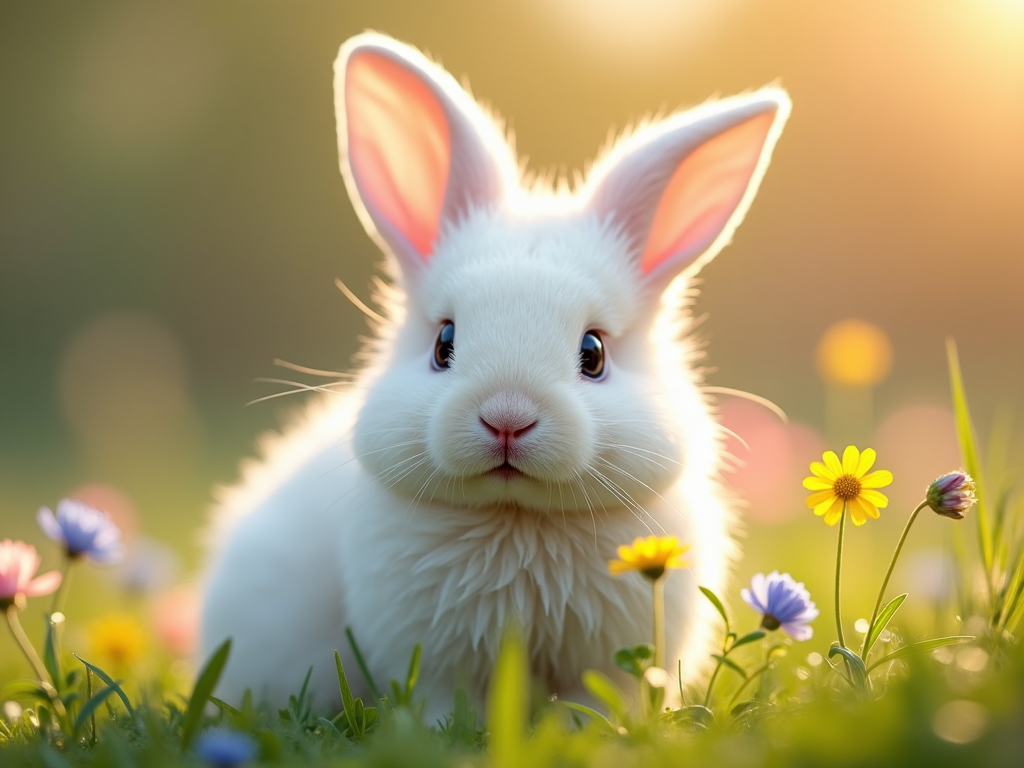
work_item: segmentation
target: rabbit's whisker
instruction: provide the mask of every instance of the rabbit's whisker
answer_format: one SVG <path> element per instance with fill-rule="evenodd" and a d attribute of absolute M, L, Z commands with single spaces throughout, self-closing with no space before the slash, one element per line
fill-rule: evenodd
<path fill-rule="evenodd" d="M 604 458 L 599 456 L 597 459 L 611 469 L 627 477 L 646 488 L 656 495 L 674 512 L 681 517 L 685 518 L 660 492 L 630 473 Z"/>

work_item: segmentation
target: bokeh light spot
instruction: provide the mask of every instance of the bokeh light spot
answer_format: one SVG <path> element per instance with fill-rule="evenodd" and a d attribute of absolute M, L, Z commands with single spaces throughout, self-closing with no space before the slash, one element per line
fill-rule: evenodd
<path fill-rule="evenodd" d="M 987 728 L 989 717 L 987 709 L 979 703 L 967 700 L 954 700 L 944 705 L 936 712 L 932 723 L 935 734 L 942 740 L 956 744 L 965 744 L 977 740 Z"/>
<path fill-rule="evenodd" d="M 885 467 L 894 473 L 895 483 L 885 490 L 891 501 L 890 509 L 911 508 L 923 499 L 927 487 L 937 476 L 960 467 L 962 463 L 957 442 L 952 412 L 936 405 L 917 404 L 902 408 L 888 415 L 877 428 L 873 444 L 880 458 L 884 457 Z"/>
<path fill-rule="evenodd" d="M 731 435 L 726 442 L 726 448 L 735 459 L 735 471 L 727 475 L 727 481 L 748 504 L 747 518 L 760 523 L 775 524 L 797 517 L 806 509 L 803 503 L 804 492 L 801 483 L 810 461 L 824 451 L 824 440 L 813 428 L 797 423 L 783 424 L 776 415 L 757 403 L 739 399 L 728 399 L 720 407 L 720 423 L 741 438 L 745 445 Z"/>
<path fill-rule="evenodd" d="M 876 325 L 859 319 L 847 319 L 836 323 L 829 327 L 821 338 L 817 350 L 817 364 L 819 373 L 826 382 L 847 386 L 858 387 L 874 386 L 884 380 L 890 372 L 893 358 L 892 346 L 887 333 Z"/>

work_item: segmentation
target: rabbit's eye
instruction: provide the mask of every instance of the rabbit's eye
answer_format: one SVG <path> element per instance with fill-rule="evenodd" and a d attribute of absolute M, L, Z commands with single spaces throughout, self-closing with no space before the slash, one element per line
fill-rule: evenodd
<path fill-rule="evenodd" d="M 447 321 L 443 323 L 436 340 L 435 345 L 433 364 L 436 370 L 440 370 L 447 369 L 450 364 L 450 359 L 454 351 L 454 338 L 455 328 L 453 322 Z"/>
<path fill-rule="evenodd" d="M 605 369 L 605 362 L 604 345 L 597 331 L 590 330 L 584 334 L 580 348 L 581 372 L 584 376 L 593 379 L 601 379 Z"/>

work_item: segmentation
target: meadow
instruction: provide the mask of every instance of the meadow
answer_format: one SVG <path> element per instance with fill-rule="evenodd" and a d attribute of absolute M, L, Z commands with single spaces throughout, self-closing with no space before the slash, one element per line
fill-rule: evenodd
<path fill-rule="evenodd" d="M 121 532 L 109 517 L 79 502 L 61 502 L 55 515 L 46 508 L 39 515 L 40 528 L 65 551 L 64 569 L 36 575 L 40 560 L 33 546 L 5 539 L 0 545 L 0 606 L 33 674 L 3 682 L 0 751 L 5 766 L 254 765 L 258 764 L 491 766 L 712 764 L 726 766 L 819 765 L 1012 765 L 1024 744 L 1024 655 L 1015 635 L 1024 612 L 1024 552 L 1019 534 L 1024 505 L 1012 485 L 986 484 L 995 456 L 983 456 L 977 445 L 955 345 L 949 342 L 950 386 L 964 468 L 940 472 L 909 517 L 885 573 L 847 573 L 847 577 L 881 581 L 871 619 L 852 622 L 841 607 L 843 539 L 882 514 L 892 514 L 882 492 L 894 479 L 890 471 L 874 468 L 875 450 L 847 447 L 841 458 L 831 450 L 809 465 L 806 525 L 825 523 L 839 531 L 835 559 L 822 557 L 816 566 L 835 570 L 835 636 L 821 615 L 806 588 L 786 573 L 757 574 L 740 595 L 761 621 L 737 614 L 739 600 L 700 588 L 720 615 L 722 643 L 700 683 L 681 688 L 676 706 L 665 706 L 669 659 L 664 659 L 662 583 L 685 565 L 686 545 L 670 535 L 623 543 L 608 568 L 615 576 L 648 580 L 654 605 L 651 643 L 616 651 L 615 664 L 635 678 L 635 688 L 624 691 L 600 671 L 585 671 L 582 681 L 598 706 L 551 699 L 530 678 L 522 628 L 509 625 L 483 712 L 458 690 L 448 717 L 427 723 L 416 687 L 420 663 L 418 646 L 411 651 L 410 665 L 386 686 L 369 676 L 351 628 L 338 641 L 351 643 L 360 669 L 345 669 L 335 653 L 342 710 L 320 711 L 300 683 L 286 708 L 273 711 L 247 691 L 241 702 L 225 702 L 212 694 L 230 655 L 230 639 L 206 660 L 190 685 L 164 674 L 147 675 L 132 625 L 93 625 L 89 651 L 65 640 L 65 630 L 77 620 L 64 614 L 72 571 L 122 558 Z M 953 549 L 958 585 L 951 605 L 938 605 L 932 626 L 903 620 L 902 605 L 916 599 L 889 578 L 921 512 L 924 523 L 957 526 Z M 33 642 L 19 620 L 28 601 L 51 601 L 41 641 Z M 348 679 L 364 674 L 371 699 L 354 698 Z M 944 617 L 956 626 L 952 634 L 938 633 Z"/>

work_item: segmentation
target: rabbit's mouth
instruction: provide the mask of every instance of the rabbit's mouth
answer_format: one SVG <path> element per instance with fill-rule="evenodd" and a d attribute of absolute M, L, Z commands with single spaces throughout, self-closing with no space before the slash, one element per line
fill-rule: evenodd
<path fill-rule="evenodd" d="M 512 465 L 506 460 L 503 464 L 488 471 L 487 474 L 494 475 L 506 480 L 510 480 L 516 477 L 527 477 L 527 475 Z"/>

